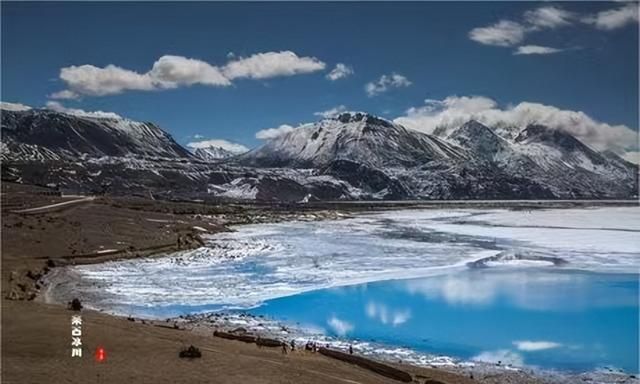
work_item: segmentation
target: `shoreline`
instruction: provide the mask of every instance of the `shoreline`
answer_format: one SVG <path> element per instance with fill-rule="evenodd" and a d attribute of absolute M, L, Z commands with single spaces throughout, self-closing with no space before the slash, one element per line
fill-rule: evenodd
<path fill-rule="evenodd" d="M 234 225 L 265 223 L 271 223 L 296 220 L 301 219 L 322 220 L 330 218 L 343 218 L 357 213 L 386 210 L 385 207 L 379 206 L 372 208 L 369 202 L 363 202 L 364 205 L 354 205 L 355 209 L 345 209 L 344 205 L 340 211 L 335 211 L 327 206 L 320 209 L 309 206 L 301 212 L 294 210 L 295 214 L 280 214 L 271 212 L 265 215 L 258 215 L 249 219 L 245 216 L 240 216 L 236 222 L 232 222 L 218 223 L 217 232 L 230 230 L 229 226 Z M 70 263 L 59 263 L 49 266 L 48 261 L 43 269 L 44 273 L 37 272 L 33 274 L 39 278 L 33 280 L 37 289 L 42 277 L 47 278 L 47 269 L 58 268 L 64 268 L 65 265 L 93 264 L 107 262 L 139 258 L 144 259 L 168 256 L 172 253 L 173 244 L 164 244 L 159 246 L 157 245 L 146 248 L 136 249 L 136 253 L 129 252 L 126 250 L 116 250 L 108 252 L 98 252 L 90 256 L 80 254 L 69 257 Z M 393 206 L 386 209 L 424 209 L 441 208 L 441 206 L 433 205 L 429 204 L 429 207 L 419 206 L 411 207 L 405 206 L 403 207 Z M 180 249 L 183 251 L 187 249 L 194 249 L 198 247 L 199 241 L 195 240 L 189 243 L 191 247 Z M 49 257 L 45 257 L 40 256 L 33 258 L 43 263 L 49 260 L 56 260 Z M 100 311 L 104 316 L 111 317 L 117 320 L 122 320 L 125 318 Z M 39 287 L 40 292 L 44 291 L 45 297 L 51 286 L 47 284 Z M 199 236 L 201 231 L 190 227 L 192 236 Z M 42 295 L 37 295 L 35 300 L 39 305 L 42 304 Z M 541 378 L 533 377 L 527 377 L 528 382 L 536 382 Z M 64 308 L 64 303 L 57 303 L 54 306 L 60 309 Z M 455 371 L 456 374 L 466 375 L 470 372 L 460 371 Z M 551 206 L 543 205 L 534 208 L 551 208 Z M 407 369 L 419 368 L 408 364 Z M 519 207 L 507 207 L 501 206 L 503 208 L 512 209 L 516 209 Z M 65 209 L 78 209 L 72 205 Z M 8 290 L 5 289 L 6 284 L 3 284 L 3 294 Z M 522 382 L 520 377 L 513 382 Z M 623 206 L 631 205 L 627 201 L 623 204 Z M 555 208 L 556 202 L 549 202 Z M 28 300 L 30 297 L 22 297 L 23 300 Z M 567 208 L 575 207 L 571 203 Z M 508 371 L 501 374 L 513 374 Z M 434 369 L 440 370 L 444 368 L 438 367 Z M 446 206 L 446 208 L 453 208 L 453 206 Z M 6 283 L 6 279 L 3 279 L 3 283 Z M 146 255 L 144 251 L 149 251 Z M 125 321 L 130 322 L 129 318 Z M 28 273 L 31 273 L 31 268 Z M 122 257 L 123 254 L 127 256 Z M 44 304 L 47 306 L 51 304 Z"/>
<path fill-rule="evenodd" d="M 518 366 L 474 360 L 467 360 L 446 355 L 421 352 L 404 346 L 361 340 L 354 338 L 329 336 L 276 319 L 265 316 L 248 313 L 243 310 L 192 314 L 166 319 L 167 322 L 173 322 L 182 328 L 205 335 L 220 331 L 239 336 L 250 336 L 277 339 L 289 344 L 293 340 L 300 348 L 307 342 L 316 343 L 320 346 L 348 353 L 349 348 L 353 348 L 354 354 L 363 357 L 400 366 L 411 366 L 423 368 L 439 369 L 469 377 L 480 379 L 484 376 L 495 375 L 499 376 L 504 375 L 510 379 L 517 378 L 518 382 L 529 382 L 541 379 L 546 383 L 568 383 L 578 381 L 589 381 L 601 383 L 637 383 L 638 373 L 630 373 L 606 367 L 592 371 L 576 372 L 541 368 L 533 366 Z"/>
<path fill-rule="evenodd" d="M 190 332 L 205 338 L 214 337 L 216 332 L 222 332 L 241 337 L 245 336 L 282 341 L 288 346 L 292 339 L 300 349 L 307 341 L 332 350 L 347 352 L 351 345 L 355 355 L 404 369 L 421 368 L 440 370 L 477 379 L 496 377 L 511 383 L 534 383 L 563 384 L 588 381 L 604 384 L 623 383 L 640 383 L 639 374 L 605 366 L 589 371 L 571 371 L 531 366 L 518 366 L 459 358 L 447 355 L 423 352 L 396 344 L 388 344 L 354 338 L 331 336 L 278 319 L 263 315 L 256 315 L 249 312 L 265 303 L 253 307 L 233 309 L 209 310 L 172 317 L 134 316 L 107 310 L 92 308 L 90 310 L 127 321 Z M 586 270 L 570 270 L 570 272 L 589 273 L 600 273 Z M 60 306 L 58 302 L 50 302 Z"/>
<path fill-rule="evenodd" d="M 541 368 L 533 366 L 521 366 L 462 359 L 446 355 L 423 352 L 398 345 L 365 341 L 354 338 L 328 336 L 310 329 L 301 328 L 288 322 L 265 316 L 248 313 L 248 309 L 210 311 L 167 318 L 153 317 L 136 317 L 88 307 L 88 311 L 131 323 L 187 332 L 204 339 L 216 339 L 216 332 L 221 332 L 237 336 L 233 343 L 245 344 L 241 339 L 246 336 L 284 342 L 288 347 L 293 339 L 298 349 L 303 349 L 306 342 L 311 342 L 321 347 L 346 353 L 352 347 L 355 355 L 403 370 L 427 369 L 446 372 L 479 380 L 496 377 L 498 383 L 529 383 L 566 384 L 580 382 L 592 382 L 604 384 L 623 383 L 640 383 L 637 373 L 631 373 L 604 366 L 597 370 L 576 372 Z M 45 304 L 63 307 L 60 302 Z"/>

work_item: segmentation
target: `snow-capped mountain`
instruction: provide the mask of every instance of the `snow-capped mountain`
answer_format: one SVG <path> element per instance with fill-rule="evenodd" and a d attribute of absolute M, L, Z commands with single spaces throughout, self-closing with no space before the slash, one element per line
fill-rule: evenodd
<path fill-rule="evenodd" d="M 602 171 L 601 167 L 607 168 L 609 166 L 620 167 L 620 162 L 610 162 L 605 156 L 590 148 L 571 135 L 562 131 L 551 129 L 542 125 L 529 125 L 513 140 L 516 144 L 542 167 L 548 170 L 553 167 L 568 167 L 572 169 L 579 168 L 595 172 Z"/>
<path fill-rule="evenodd" d="M 196 148 L 193 152 L 194 156 L 204 161 L 218 161 L 232 157 L 237 154 L 221 147 L 213 145 L 205 148 Z"/>
<path fill-rule="evenodd" d="M 3 143 L 9 156 L 17 156 L 21 159 L 45 160 L 76 159 L 80 157 L 98 158 L 103 157 L 178 158 L 187 159 L 193 157 L 188 151 L 173 140 L 171 136 L 154 124 L 121 119 L 85 117 L 45 110 L 32 109 L 24 111 L 2 111 L 2 125 Z"/>
<path fill-rule="evenodd" d="M 219 161 L 204 160 L 176 143 L 170 135 L 152 123 L 142 123 L 124 119 L 93 118 L 45 110 L 31 110 L 11 111 L 3 109 L 1 116 L 2 142 L 0 146 L 3 180 L 56 187 L 71 192 L 153 195 L 158 197 L 210 199 L 247 199 L 299 201 L 311 195 L 318 199 L 352 198 L 347 184 L 330 177 L 315 177 L 308 172 L 284 169 L 270 170 L 225 165 Z M 228 155 L 226 151 L 207 148 L 197 154 L 219 157 Z"/>
<path fill-rule="evenodd" d="M 438 133 L 440 137 L 406 129 L 399 125 L 365 113 L 344 113 L 336 117 L 305 125 L 274 139 L 237 159 L 241 164 L 262 167 L 318 168 L 322 174 L 332 175 L 371 196 L 390 198 L 544 198 L 630 197 L 637 194 L 637 166 L 630 164 L 613 153 L 604 155 L 590 148 L 568 133 L 538 125 L 531 125 L 520 130 L 513 126 L 497 128 L 504 134 L 499 135 L 493 129 L 473 120 L 456 127 L 442 127 Z"/>
<path fill-rule="evenodd" d="M 126 194 L 138 193 L 175 198 L 280 200 L 293 201 L 353 199 L 404 199 L 629 198 L 637 195 L 638 167 L 625 161 L 614 153 L 595 151 L 567 133 L 538 125 L 523 127 L 489 127 L 473 120 L 441 131 L 438 136 L 421 133 L 367 113 L 346 113 L 297 128 L 247 153 L 229 157 L 229 152 L 217 147 L 198 149 L 193 154 L 175 142 L 171 136 L 155 125 L 127 120 L 83 117 L 45 110 L 2 111 L 2 179 L 84 191 Z M 495 131 L 510 131 L 508 136 Z"/>
<path fill-rule="evenodd" d="M 497 156 L 510 151 L 510 146 L 508 142 L 486 126 L 474 120 L 470 120 L 454 130 L 447 136 L 447 140 L 473 153 L 478 157 L 489 160 L 495 160 Z"/>
<path fill-rule="evenodd" d="M 262 146 L 239 157 L 238 162 L 247 165 L 265 167 L 321 168 L 326 167 L 337 161 L 348 161 L 373 167 L 412 167 L 432 161 L 447 159 L 460 159 L 465 156 L 461 150 L 437 138 L 407 129 L 399 125 L 366 113 L 344 113 L 334 118 L 324 119 L 314 124 L 308 124 L 269 141 Z"/>

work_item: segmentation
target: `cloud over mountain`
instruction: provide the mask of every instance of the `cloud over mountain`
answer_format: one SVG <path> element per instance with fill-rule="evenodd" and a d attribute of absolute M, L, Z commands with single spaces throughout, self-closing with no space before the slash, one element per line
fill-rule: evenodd
<path fill-rule="evenodd" d="M 46 103 L 46 108 L 54 111 L 82 117 L 101 118 L 118 119 L 123 118 L 117 114 L 112 112 L 96 111 L 86 111 L 81 109 L 69 108 L 66 107 L 60 103 L 55 101 L 50 101 Z"/>
<path fill-rule="evenodd" d="M 0 109 L 10 111 L 24 111 L 32 109 L 30 106 L 23 104 L 19 103 L 1 102 L 0 103 Z"/>
<path fill-rule="evenodd" d="M 407 110 L 405 115 L 395 119 L 395 121 L 409 128 L 431 134 L 438 126 L 459 125 L 471 119 L 475 119 L 489 126 L 506 125 L 521 127 L 534 123 L 541 124 L 568 132 L 581 140 L 597 149 L 609 149 L 622 155 L 629 151 L 637 151 L 638 143 L 638 132 L 624 125 L 612 125 L 598 121 L 581 111 L 565 110 L 553 106 L 532 102 L 521 102 L 516 105 L 500 106 L 493 99 L 482 96 L 450 96 L 442 100 L 426 99 L 424 106 L 414 107 Z"/>
<path fill-rule="evenodd" d="M 339 105 L 337 106 L 324 111 L 315 112 L 314 115 L 320 117 L 325 118 L 329 118 L 334 117 L 342 113 L 347 111 L 347 107 L 343 105 Z"/>
<path fill-rule="evenodd" d="M 269 140 L 280 136 L 292 131 L 297 128 L 286 124 L 283 124 L 276 128 L 269 128 L 258 131 L 255 136 L 258 139 L 265 140 Z"/>

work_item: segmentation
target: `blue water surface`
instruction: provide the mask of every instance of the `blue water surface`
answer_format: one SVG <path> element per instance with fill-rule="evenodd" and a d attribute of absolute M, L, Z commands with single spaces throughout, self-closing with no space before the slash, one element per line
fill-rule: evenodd
<path fill-rule="evenodd" d="M 385 281 L 314 291 L 269 301 L 249 312 L 301 326 L 324 329 L 327 334 L 343 338 L 407 347 L 422 352 L 451 356 L 463 359 L 476 359 L 574 372 L 583 372 L 606 367 L 632 373 L 639 372 L 639 339 L 638 274 L 608 274 L 536 268 L 491 268 L 466 271 L 447 275 L 418 279 Z"/>

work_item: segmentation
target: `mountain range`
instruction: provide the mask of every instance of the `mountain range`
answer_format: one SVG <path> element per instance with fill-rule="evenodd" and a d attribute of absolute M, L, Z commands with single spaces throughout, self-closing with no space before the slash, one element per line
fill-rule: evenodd
<path fill-rule="evenodd" d="M 263 145 L 243 154 L 235 155 L 217 147 L 201 148 L 191 152 L 180 145 L 167 133 L 156 125 L 123 119 L 85 117 L 45 110 L 3 111 L 1 121 L 2 143 L 0 150 L 3 179 L 50 186 L 69 191 L 122 194 L 141 194 L 184 199 L 243 199 L 293 201 L 355 199 L 486 199 L 633 198 L 638 194 L 638 165 L 629 163 L 611 151 L 599 152 L 589 147 L 565 131 L 535 124 L 524 127 L 489 127 L 473 119 L 457 127 L 442 127 L 428 135 L 366 113 L 351 112 L 307 124 L 268 141 Z"/>

